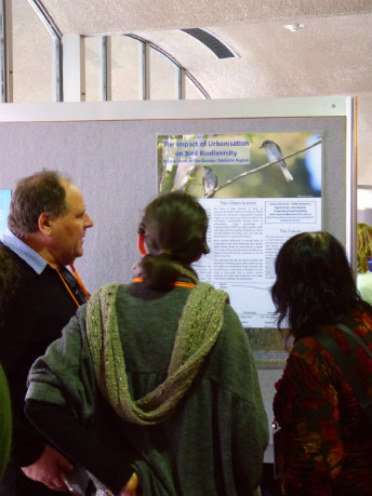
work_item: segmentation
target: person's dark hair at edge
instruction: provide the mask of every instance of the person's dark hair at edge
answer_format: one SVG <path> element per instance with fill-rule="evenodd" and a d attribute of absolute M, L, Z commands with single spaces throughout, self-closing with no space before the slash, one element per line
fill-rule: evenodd
<path fill-rule="evenodd" d="M 138 233 L 143 236 L 149 253 L 141 259 L 138 266 L 144 282 L 147 286 L 153 289 L 168 289 L 180 274 L 180 265 L 191 271 L 190 264 L 195 261 L 203 254 L 210 253 L 206 241 L 206 234 L 208 226 L 208 218 L 206 212 L 196 199 L 188 194 L 179 192 L 173 192 L 159 197 L 152 201 L 146 208 L 141 222 L 138 229 Z"/>
<path fill-rule="evenodd" d="M 53 218 L 58 217 L 68 210 L 68 206 L 66 203 L 66 193 L 65 189 L 61 183 L 61 179 L 69 180 L 59 175 L 56 171 L 50 171 L 44 170 L 22 179 L 18 182 L 15 190 L 11 198 L 10 211 L 8 218 L 8 227 L 16 236 L 20 238 L 29 233 L 38 231 L 38 219 L 41 213 L 46 212 Z"/>
<path fill-rule="evenodd" d="M 276 280 L 271 291 L 272 296 L 278 317 L 278 328 L 287 316 L 289 323 L 289 333 L 296 339 L 314 334 L 318 331 L 321 326 L 338 323 L 358 304 L 372 311 L 372 307 L 363 301 L 359 296 L 347 258 L 343 247 L 337 239 L 327 232 L 307 232 L 296 235 L 286 241 L 279 252 L 275 262 Z"/>

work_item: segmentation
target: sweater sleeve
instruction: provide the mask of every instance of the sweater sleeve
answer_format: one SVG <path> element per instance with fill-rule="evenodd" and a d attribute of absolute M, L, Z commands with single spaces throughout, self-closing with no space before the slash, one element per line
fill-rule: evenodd
<path fill-rule="evenodd" d="M 72 460 L 82 465 L 90 471 L 100 480 L 115 492 L 119 492 L 134 471 L 129 464 L 134 455 L 125 445 L 121 451 L 106 443 L 104 437 L 95 423 L 96 395 L 95 380 L 90 358 L 90 353 L 85 334 L 83 330 L 85 326 L 85 309 L 83 305 L 64 329 L 61 338 L 51 344 L 44 355 L 35 362 L 29 374 L 29 385 L 26 398 L 26 414 L 33 424 L 50 443 Z"/>
<path fill-rule="evenodd" d="M 246 495 L 254 494 L 260 482 L 264 452 L 268 442 L 267 416 L 264 410 L 256 400 L 250 401 L 239 397 L 229 391 L 220 390 L 218 400 L 218 411 L 220 434 L 220 449 L 223 460 L 223 467 L 226 487 L 230 490 L 229 494 Z M 234 478 L 229 480 L 230 473 Z"/>
<path fill-rule="evenodd" d="M 216 407 L 216 418 L 218 418 L 220 451 L 222 458 L 222 468 L 227 493 L 241 495 L 254 494 L 255 489 L 259 486 L 264 452 L 269 441 L 268 423 L 260 389 L 257 372 L 248 337 L 232 307 L 226 307 L 224 328 L 221 332 L 219 342 L 212 357 L 214 373 L 218 371 L 218 380 L 219 386 Z"/>
<path fill-rule="evenodd" d="M 103 483 L 115 494 L 120 492 L 134 471 L 131 465 L 135 454 L 128 448 L 124 447 L 120 451 L 115 449 L 105 441 L 96 425 L 81 423 L 67 407 L 34 400 L 26 400 L 26 414 L 37 429 L 39 429 L 51 444 L 55 446 L 58 450 L 74 462 L 83 466 Z"/>

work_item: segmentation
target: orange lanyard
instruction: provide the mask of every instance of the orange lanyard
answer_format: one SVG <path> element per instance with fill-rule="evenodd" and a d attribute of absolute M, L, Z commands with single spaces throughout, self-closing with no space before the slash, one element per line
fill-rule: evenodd
<path fill-rule="evenodd" d="M 82 281 L 73 264 L 71 262 L 70 267 L 80 287 L 87 299 L 91 298 L 89 293 L 86 289 Z"/>
<path fill-rule="evenodd" d="M 48 264 L 54 269 L 55 269 L 64 285 L 71 297 L 74 301 L 77 307 L 80 307 L 80 304 L 75 297 L 70 288 L 63 277 L 57 265 Z M 82 282 L 81 279 L 76 270 L 72 264 L 70 264 L 71 269 L 79 285 L 85 296 L 86 296 L 88 300 L 90 296 Z"/>
<path fill-rule="evenodd" d="M 174 283 L 173 281 L 173 286 L 191 288 L 193 288 L 197 285 L 194 283 L 190 283 L 182 281 L 175 281 Z M 134 283 L 143 282 L 143 278 L 139 277 L 132 279 L 133 284 Z"/>

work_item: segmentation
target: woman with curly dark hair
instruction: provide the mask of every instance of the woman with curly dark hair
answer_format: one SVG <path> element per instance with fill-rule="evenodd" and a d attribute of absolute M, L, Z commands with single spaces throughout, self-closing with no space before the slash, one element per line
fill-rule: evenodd
<path fill-rule="evenodd" d="M 278 316 L 278 327 L 288 327 L 288 334 L 294 341 L 283 375 L 276 385 L 276 394 L 274 400 L 274 412 L 279 429 L 277 436 L 279 440 L 278 453 L 279 475 L 283 491 L 286 496 L 366 496 L 372 494 L 372 451 L 371 424 L 365 407 L 361 407 L 361 396 L 366 404 L 372 405 L 372 307 L 360 298 L 344 249 L 337 239 L 327 232 L 300 233 L 289 239 L 280 250 L 275 263 L 276 281 L 272 288 L 272 295 Z"/>

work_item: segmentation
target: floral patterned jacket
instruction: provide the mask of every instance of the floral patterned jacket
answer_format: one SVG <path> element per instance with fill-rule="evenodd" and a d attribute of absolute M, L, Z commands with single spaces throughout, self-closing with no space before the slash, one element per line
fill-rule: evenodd
<path fill-rule="evenodd" d="M 372 495 L 372 439 L 371 424 L 366 418 L 351 387 L 343 373 L 330 354 L 312 337 L 305 337 L 295 342 L 290 354 L 282 377 L 275 386 L 274 413 L 281 430 L 280 437 L 279 471 L 283 492 L 287 496 L 363 496 Z M 336 326 L 328 326 L 321 331 L 334 336 L 337 344 L 350 361 L 369 397 L 372 398 L 372 361 L 360 345 Z M 360 307 L 345 323 L 372 349 L 372 315 Z"/>

